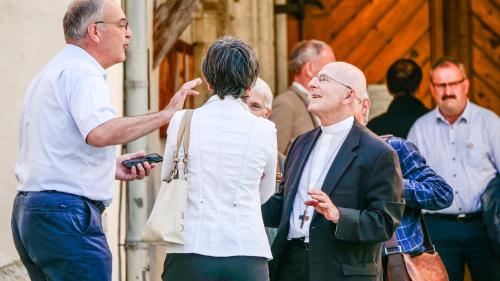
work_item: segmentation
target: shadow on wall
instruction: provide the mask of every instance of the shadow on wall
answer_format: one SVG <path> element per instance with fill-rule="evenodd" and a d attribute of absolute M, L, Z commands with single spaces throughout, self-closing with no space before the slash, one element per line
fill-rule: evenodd
<path fill-rule="evenodd" d="M 0 267 L 0 280 L 5 281 L 28 281 L 30 280 L 27 272 L 21 261 L 17 261 L 6 265 L 2 267 Z"/>

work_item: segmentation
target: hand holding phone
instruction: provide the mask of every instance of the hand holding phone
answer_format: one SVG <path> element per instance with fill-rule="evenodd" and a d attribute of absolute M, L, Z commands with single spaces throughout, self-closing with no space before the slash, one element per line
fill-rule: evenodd
<path fill-rule="evenodd" d="M 128 168 L 131 168 L 139 164 L 143 164 L 144 162 L 153 163 L 158 163 L 163 161 L 163 157 L 156 153 L 151 153 L 153 154 L 144 155 L 146 156 L 131 159 L 123 161 L 122 164 L 123 165 Z"/>

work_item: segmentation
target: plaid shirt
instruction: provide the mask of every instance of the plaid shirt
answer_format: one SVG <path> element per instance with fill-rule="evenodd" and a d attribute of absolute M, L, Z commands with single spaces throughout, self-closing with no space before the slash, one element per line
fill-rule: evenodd
<path fill-rule="evenodd" d="M 415 254 L 423 252 L 423 234 L 420 219 L 422 209 L 431 210 L 439 210 L 450 206 L 453 200 L 453 192 L 450 186 L 426 164 L 426 161 L 420 153 L 415 144 L 400 138 L 391 136 L 385 140 L 398 154 L 404 182 L 404 197 L 406 205 L 400 225 L 396 230 L 397 242 L 405 253 Z"/>

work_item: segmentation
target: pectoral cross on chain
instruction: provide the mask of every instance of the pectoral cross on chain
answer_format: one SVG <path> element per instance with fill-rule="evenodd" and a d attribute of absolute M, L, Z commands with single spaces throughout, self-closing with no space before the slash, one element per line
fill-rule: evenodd
<path fill-rule="evenodd" d="M 310 217 L 307 214 L 307 209 L 308 208 L 304 209 L 304 211 L 303 215 L 300 215 L 299 218 L 301 221 L 300 228 L 302 229 L 304 225 L 304 222 L 309 220 Z"/>

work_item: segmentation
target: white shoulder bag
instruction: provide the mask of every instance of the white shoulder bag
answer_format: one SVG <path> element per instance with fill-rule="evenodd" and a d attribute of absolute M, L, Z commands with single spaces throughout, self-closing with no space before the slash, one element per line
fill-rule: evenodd
<path fill-rule="evenodd" d="M 185 228 L 185 217 L 187 205 L 187 195 L 188 153 L 190 133 L 190 126 L 193 110 L 186 110 L 181 122 L 177 138 L 177 148 L 174 155 L 172 171 L 168 179 L 162 179 L 160 190 L 155 202 L 151 213 L 143 230 L 142 237 L 143 241 L 151 243 L 163 244 L 167 243 L 185 244 Z M 179 151 L 181 143 L 183 143 L 184 154 L 183 163 L 183 175 L 179 178 Z"/>

